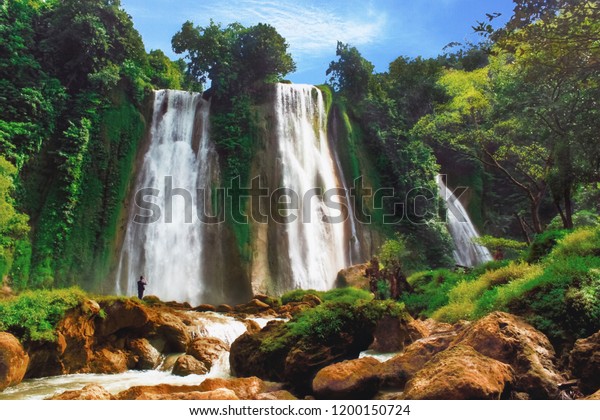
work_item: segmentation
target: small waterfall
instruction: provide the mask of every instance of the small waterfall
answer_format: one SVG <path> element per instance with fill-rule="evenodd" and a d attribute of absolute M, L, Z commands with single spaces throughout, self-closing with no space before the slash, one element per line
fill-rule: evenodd
<path fill-rule="evenodd" d="M 348 240 L 348 254 L 346 264 L 347 266 L 351 266 L 361 261 L 361 246 L 358 234 L 353 204 L 341 162 L 339 156 L 337 145 L 333 142 L 333 153 L 336 166 L 345 194 L 345 201 L 348 208 L 348 222 L 350 230 L 350 234 Z M 337 124 L 338 126 L 337 116 L 337 112 L 333 112 L 333 141 L 338 142 Z"/>
<path fill-rule="evenodd" d="M 283 225 L 289 258 L 289 273 L 283 273 L 286 289 L 297 288 L 325 290 L 331 288 L 339 270 L 345 267 L 347 244 L 344 239 L 344 223 L 328 223 L 328 217 L 340 215 L 341 201 L 338 196 L 337 206 L 325 204 L 322 193 L 340 187 L 336 175 L 333 155 L 330 149 L 326 131 L 326 115 L 321 91 L 314 86 L 303 85 L 277 84 L 276 90 L 275 112 L 279 170 L 282 178 L 281 185 L 298 193 L 300 208 L 297 220 Z M 322 196 L 315 196 L 307 200 L 307 194 L 317 188 Z"/>
<path fill-rule="evenodd" d="M 161 218 L 153 223 L 139 224 L 132 219 L 135 214 L 148 215 L 137 206 L 132 207 L 122 248 L 117 276 L 116 289 L 118 294 L 125 292 L 129 295 L 136 295 L 136 282 L 141 274 L 148 280 L 147 293 L 157 295 L 164 300 L 186 301 L 195 304 L 201 302 L 206 291 L 203 283 L 205 260 L 210 256 L 204 255 L 203 240 L 208 226 L 199 222 L 197 210 L 204 208 L 204 190 L 209 192 L 218 175 L 218 166 L 215 150 L 209 138 L 209 112 L 210 104 L 197 93 L 167 90 L 155 92 L 154 109 L 149 147 L 144 158 L 135 189 L 154 189 L 154 198 L 145 197 L 144 201 L 151 201 L 160 208 Z M 172 191 L 171 201 L 168 196 L 168 191 Z"/>
<path fill-rule="evenodd" d="M 445 202 L 447 207 L 447 224 L 454 243 L 454 258 L 457 265 L 468 267 L 472 267 L 492 260 L 492 256 L 487 248 L 481 245 L 473 243 L 473 239 L 479 236 L 468 214 L 460 201 L 446 186 L 440 174 L 436 178 L 440 195 Z"/>

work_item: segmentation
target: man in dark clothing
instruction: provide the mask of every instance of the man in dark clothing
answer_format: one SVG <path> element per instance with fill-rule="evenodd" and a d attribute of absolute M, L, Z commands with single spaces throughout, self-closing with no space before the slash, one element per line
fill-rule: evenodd
<path fill-rule="evenodd" d="M 140 276 L 140 278 L 137 283 L 138 289 L 138 297 L 140 300 L 144 297 L 143 296 L 145 290 L 145 287 L 147 283 L 144 277 L 142 276 Z"/>

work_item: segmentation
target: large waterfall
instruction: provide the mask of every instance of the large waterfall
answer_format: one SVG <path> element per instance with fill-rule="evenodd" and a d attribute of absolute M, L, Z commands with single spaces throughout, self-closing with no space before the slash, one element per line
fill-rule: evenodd
<path fill-rule="evenodd" d="M 439 174 L 436 178 L 438 184 L 439 192 L 447 207 L 447 224 L 454 243 L 454 250 L 453 252 L 456 264 L 466 267 L 472 267 L 492 260 L 492 256 L 487 248 L 481 245 L 474 243 L 473 240 L 479 236 L 466 210 L 458 198 L 448 189 L 443 180 Z"/>
<path fill-rule="evenodd" d="M 216 154 L 209 137 L 209 103 L 198 94 L 178 91 L 162 90 L 155 93 L 154 108 L 149 147 L 145 155 L 136 186 L 136 192 L 145 189 L 155 197 L 143 199 L 157 204 L 161 217 L 157 220 L 138 223 L 132 219 L 136 214 L 146 216 L 138 206 L 132 209 L 122 249 L 117 277 L 117 292 L 125 292 L 130 295 L 136 295 L 136 280 L 143 274 L 149 282 L 148 289 L 165 300 L 176 300 L 192 302 L 199 302 L 205 293 L 205 267 L 207 258 L 205 246 L 206 225 L 198 222 L 197 209 L 204 209 L 202 191 L 209 191 L 218 173 Z"/>
<path fill-rule="evenodd" d="M 255 145 L 251 177 L 261 176 L 261 185 L 268 185 L 270 197 L 266 197 L 267 204 L 280 207 L 291 199 L 292 209 L 272 211 L 266 223 L 250 219 L 250 238 L 241 243 L 228 223 L 202 223 L 199 214 L 214 214 L 212 190 L 220 186 L 228 186 L 229 182 L 220 179 L 219 158 L 210 135 L 209 119 L 210 105 L 200 94 L 168 90 L 156 91 L 149 139 L 137 176 L 124 237 L 116 277 L 115 293 L 136 295 L 136 280 L 143 274 L 148 281 L 147 292 L 163 299 L 202 303 L 240 302 L 254 292 L 280 293 L 295 288 L 329 289 L 333 286 L 338 271 L 360 258 L 360 243 L 357 237 L 357 227 L 347 217 L 353 209 L 341 208 L 349 202 L 340 165 L 328 139 L 327 116 L 321 91 L 313 86 L 278 84 L 272 88 L 270 99 L 262 109 L 262 120 L 267 122 Z M 157 220 L 135 221 L 134 217 L 147 216 L 158 212 Z M 285 194 L 274 201 L 272 192 L 285 187 Z M 240 252 L 240 246 L 253 250 L 244 257 Z M 273 219 L 274 212 L 284 217 Z"/>
<path fill-rule="evenodd" d="M 295 221 L 284 225 L 290 269 L 286 279 L 281 279 L 290 288 L 311 288 L 323 290 L 331 288 L 339 270 L 345 267 L 349 262 L 346 258 L 348 246 L 345 236 L 345 226 L 348 221 L 330 223 L 330 217 L 340 216 L 341 212 L 332 205 L 326 205 L 323 199 L 325 193 L 341 187 L 337 177 L 333 154 L 330 149 L 327 134 L 327 122 L 324 102 L 320 90 L 311 85 L 300 85 L 278 84 L 276 89 L 275 110 L 278 159 L 282 178 L 279 184 L 296 192 L 300 199 L 300 210 Z M 345 194 L 342 190 L 342 196 L 337 195 L 335 202 L 339 205 L 343 200 Z M 311 192 L 315 192 L 319 195 L 311 198 Z"/>

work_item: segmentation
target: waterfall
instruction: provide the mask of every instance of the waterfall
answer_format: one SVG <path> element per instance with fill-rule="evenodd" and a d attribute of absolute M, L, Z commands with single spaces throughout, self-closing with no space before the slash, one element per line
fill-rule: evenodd
<path fill-rule="evenodd" d="M 155 203 L 161 211 L 161 219 L 152 223 L 139 224 L 133 221 L 134 214 L 147 215 L 137 205 L 132 208 L 122 248 L 117 276 L 116 289 L 117 293 L 125 292 L 129 295 L 135 295 L 137 288 L 136 282 L 140 275 L 144 275 L 148 282 L 147 291 L 165 300 L 174 300 L 200 303 L 205 295 L 204 271 L 205 261 L 209 256 L 205 255 L 203 247 L 207 226 L 198 220 L 197 207 L 202 209 L 204 205 L 202 190 L 209 191 L 218 174 L 218 165 L 214 148 L 209 138 L 209 112 L 210 104 L 197 93 L 167 90 L 155 92 L 153 117 L 150 135 L 150 143 L 138 175 L 135 191 L 142 189 L 155 189 L 155 195 L 151 200 L 147 197 L 143 200 Z M 167 190 L 172 187 L 172 202 L 168 201 Z"/>
<path fill-rule="evenodd" d="M 468 214 L 460 201 L 446 186 L 440 174 L 436 178 L 440 195 L 445 202 L 447 207 L 447 222 L 448 228 L 454 243 L 454 258 L 457 265 L 468 267 L 472 267 L 492 260 L 492 256 L 487 248 L 481 245 L 473 243 L 473 239 L 479 236 Z"/>
<path fill-rule="evenodd" d="M 340 215 L 339 207 L 342 197 L 337 195 L 337 207 L 331 203 L 327 206 L 322 195 L 307 199 L 308 194 L 316 188 L 323 194 L 327 191 L 340 187 L 336 175 L 334 159 L 327 137 L 325 105 L 320 90 L 313 86 L 303 85 L 277 84 L 276 89 L 275 113 L 279 171 L 282 178 L 281 185 L 298 193 L 300 208 L 296 220 L 283 226 L 283 235 L 286 239 L 289 262 L 289 272 L 285 280 L 286 288 L 297 288 L 325 290 L 332 287 L 338 271 L 346 266 L 346 252 L 348 245 L 345 240 L 344 230 L 347 219 L 342 223 L 329 223 L 328 218 Z"/>

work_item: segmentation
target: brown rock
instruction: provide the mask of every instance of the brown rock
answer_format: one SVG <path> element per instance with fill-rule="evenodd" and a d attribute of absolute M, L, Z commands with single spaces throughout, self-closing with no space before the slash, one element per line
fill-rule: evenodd
<path fill-rule="evenodd" d="M 29 358 L 18 339 L 11 334 L 4 332 L 0 332 L 0 392 L 9 387 L 19 384 L 23 379 L 26 373 L 29 362 Z"/>
<path fill-rule="evenodd" d="M 200 375 L 208 373 L 210 369 L 202 362 L 198 360 L 194 357 L 190 355 L 183 355 L 178 357 L 174 365 L 173 369 L 172 374 L 178 376 L 187 376 L 192 374 L 196 374 Z"/>
<path fill-rule="evenodd" d="M 370 357 L 350 360 L 330 365 L 320 370 L 315 377 L 312 383 L 313 392 L 316 397 L 322 399 L 369 399 L 373 397 L 379 389 L 379 379 L 377 373 L 377 366 L 381 363 L 377 360 Z"/>
<path fill-rule="evenodd" d="M 193 309 L 194 311 L 199 312 L 215 312 L 218 310 L 217 309 L 214 305 L 206 304 L 201 304 Z"/>
<path fill-rule="evenodd" d="M 294 395 L 289 392 L 285 390 L 277 390 L 279 391 L 275 391 L 258 394 L 255 399 L 258 400 L 297 400 L 297 399 Z"/>
<path fill-rule="evenodd" d="M 226 389 L 218 389 L 207 392 L 200 390 L 200 386 L 196 385 L 192 386 L 179 386 L 162 384 L 154 386 L 136 386 L 123 391 L 116 396 L 116 400 L 193 400 L 197 399 L 202 400 L 234 400 L 238 399 L 233 391 Z"/>
<path fill-rule="evenodd" d="M 216 309 L 217 312 L 225 313 L 229 313 L 234 312 L 234 308 L 232 306 L 225 304 L 220 304 Z"/>
<path fill-rule="evenodd" d="M 160 362 L 160 357 L 161 355 L 156 348 L 152 346 L 148 340 L 144 338 L 137 339 L 133 339 L 127 340 L 127 349 L 135 356 L 137 360 L 135 365 L 135 369 L 140 370 L 151 370 L 157 367 Z"/>
<path fill-rule="evenodd" d="M 257 377 L 249 377 L 247 378 L 224 379 L 222 378 L 210 378 L 205 380 L 199 387 L 199 391 L 211 391 L 223 388 L 233 391 L 239 399 L 246 400 L 256 399 L 256 396 L 266 391 L 266 383 Z"/>
<path fill-rule="evenodd" d="M 90 364 L 91 372 L 95 373 L 106 374 L 122 373 L 126 371 L 134 365 L 135 361 L 124 351 L 105 348 L 93 353 L 93 358 Z"/>
<path fill-rule="evenodd" d="M 564 378 L 557 372 L 554 363 L 554 349 L 545 335 L 538 331 L 518 317 L 502 312 L 494 312 L 468 326 L 459 332 L 451 346 L 459 345 L 468 345 L 484 355 L 512 366 L 515 372 L 515 378 L 514 387 L 517 392 L 526 392 L 534 399 L 557 398 L 559 394 L 558 383 L 563 382 Z"/>
<path fill-rule="evenodd" d="M 589 337 L 577 340 L 569 356 L 569 367 L 574 377 L 579 378 L 579 388 L 585 394 L 590 394 L 600 388 L 600 330 Z"/>
<path fill-rule="evenodd" d="M 409 379 L 413 377 L 423 366 L 437 354 L 446 349 L 455 338 L 457 334 L 452 330 L 420 339 L 406 347 L 403 353 L 381 364 L 378 369 L 381 381 L 383 386 L 394 387 L 403 387 Z"/>
<path fill-rule="evenodd" d="M 86 386 L 80 390 L 71 391 L 67 391 L 46 399 L 50 400 L 113 400 L 114 398 L 106 389 L 101 386 L 95 384 L 91 384 Z"/>
<path fill-rule="evenodd" d="M 443 400 L 486 399 L 497 399 L 508 394 L 513 375 L 512 368 L 508 365 L 482 355 L 469 346 L 459 345 L 438 354 L 429 362 L 407 383 L 403 397 L 410 400 L 438 399 Z"/>
<path fill-rule="evenodd" d="M 119 300 L 104 304 L 103 308 L 106 315 L 103 319 L 98 317 L 96 320 L 96 335 L 102 337 L 106 337 L 126 328 L 142 328 L 149 320 L 149 315 L 147 310 L 142 305 L 131 300 Z"/>
<path fill-rule="evenodd" d="M 246 325 L 247 331 L 249 334 L 253 334 L 259 332 L 261 329 L 260 325 L 255 321 L 250 319 L 243 320 Z"/>
<path fill-rule="evenodd" d="M 316 295 L 312 294 L 307 294 L 302 297 L 302 302 L 307 304 L 311 306 L 311 307 L 315 307 L 321 304 L 322 300 Z"/>
<path fill-rule="evenodd" d="M 212 367 L 213 363 L 219 359 L 224 353 L 229 352 L 230 348 L 226 343 L 219 339 L 211 337 L 202 337 L 193 341 L 187 348 L 187 353 L 195 358 L 205 365 L 209 372 Z"/>
<path fill-rule="evenodd" d="M 377 324 L 374 333 L 374 340 L 370 347 L 373 350 L 384 353 L 398 352 L 403 350 L 407 346 L 416 340 L 425 336 L 429 332 L 411 318 L 407 319 L 399 317 L 384 316 Z"/>
<path fill-rule="evenodd" d="M 187 327 L 181 319 L 172 313 L 161 311 L 155 311 L 151 316 L 149 323 L 151 326 L 152 333 L 161 338 L 165 341 L 165 348 L 158 350 L 164 353 L 170 353 L 185 352 L 190 341 L 190 336 Z"/>
<path fill-rule="evenodd" d="M 248 314 L 252 314 L 262 312 L 271 308 L 269 305 L 257 299 L 254 299 L 249 302 L 245 304 L 235 305 L 235 311 Z"/>
<path fill-rule="evenodd" d="M 368 265 L 368 263 L 355 265 L 344 269 L 339 271 L 337 276 L 335 286 L 339 288 L 346 287 L 354 287 L 366 290 L 369 290 L 369 281 L 365 274 Z"/>

